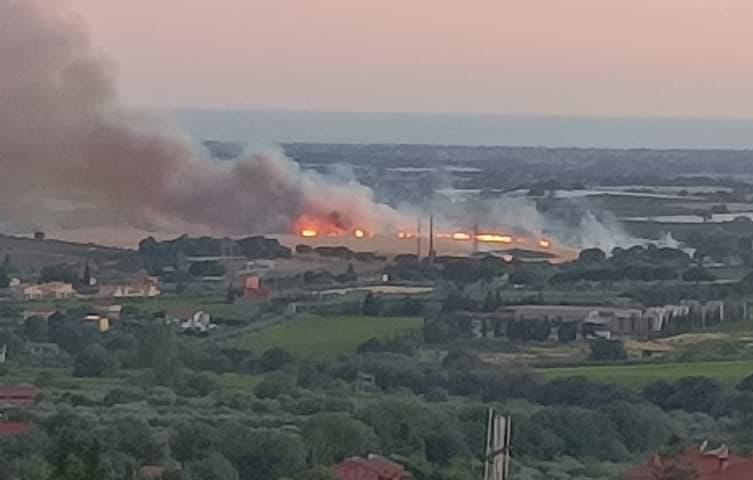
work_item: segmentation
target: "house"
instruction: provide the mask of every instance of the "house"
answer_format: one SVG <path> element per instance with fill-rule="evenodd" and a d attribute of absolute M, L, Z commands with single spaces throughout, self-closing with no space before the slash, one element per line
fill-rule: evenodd
<path fill-rule="evenodd" d="M 701 448 L 688 448 L 675 458 L 669 458 L 656 454 L 645 464 L 632 469 L 625 473 L 623 477 L 624 480 L 653 480 L 658 472 L 672 468 L 677 468 L 696 473 L 696 480 L 748 480 L 753 478 L 753 458 L 733 455 L 725 445 L 713 450 L 707 450 L 705 441 Z"/>
<path fill-rule="evenodd" d="M 24 422 L 0 422 L 0 438 L 9 437 L 26 433 L 30 432 L 32 429 L 32 425 Z"/>
<path fill-rule="evenodd" d="M 401 465 L 397 463 L 380 456 L 371 454 L 367 458 L 357 457 L 351 457 L 334 466 L 333 470 L 338 480 L 409 480 L 413 478 L 411 474 Z"/>
<path fill-rule="evenodd" d="M 261 277 L 255 276 L 250 276 L 245 278 L 243 292 L 243 298 L 250 300 L 265 300 L 269 299 L 271 295 L 271 291 L 263 286 Z"/>
<path fill-rule="evenodd" d="M 90 313 L 85 316 L 83 320 L 86 323 L 94 326 L 99 332 L 103 333 L 108 331 L 111 325 L 110 320 L 108 317 L 101 315 L 97 313 Z"/>
<path fill-rule="evenodd" d="M 65 299 L 75 297 L 75 291 L 73 285 L 69 283 L 59 282 L 48 282 L 48 283 L 28 285 L 20 287 L 22 297 L 26 300 L 57 299 Z"/>
<path fill-rule="evenodd" d="M 641 309 L 607 307 L 603 306 L 540 305 L 521 305 L 502 309 L 497 312 L 498 315 L 507 315 L 509 319 L 520 322 L 529 321 L 545 321 L 556 327 L 565 324 L 577 324 L 580 330 L 595 336 L 608 338 L 615 334 L 646 334 L 650 331 L 648 320 L 643 318 Z"/>
<path fill-rule="evenodd" d="M 121 315 L 123 306 L 115 304 L 105 304 L 101 305 L 96 305 L 92 306 L 93 311 L 107 317 L 111 320 L 118 320 Z"/>
<path fill-rule="evenodd" d="M 37 388 L 33 386 L 2 386 L 0 389 L 0 406 L 28 406 L 33 404 L 38 392 Z"/>
<path fill-rule="evenodd" d="M 62 351 L 58 345 L 54 343 L 45 343 L 27 342 L 24 347 L 24 352 L 34 357 L 43 357 L 47 356 L 54 357 L 60 355 Z"/>
<path fill-rule="evenodd" d="M 248 261 L 244 264 L 243 268 L 237 271 L 236 275 L 257 274 L 262 273 L 274 270 L 276 265 L 274 260 L 263 260 L 256 260 Z"/>
<path fill-rule="evenodd" d="M 147 465 L 140 468 L 141 477 L 147 480 L 158 480 L 162 479 L 167 470 L 165 467 L 159 466 Z"/>
<path fill-rule="evenodd" d="M 161 293 L 156 280 L 151 278 L 147 278 L 141 281 L 130 283 L 108 285 L 104 285 L 100 287 L 98 296 L 106 298 L 151 298 L 159 296 Z"/>
<path fill-rule="evenodd" d="M 58 312 L 55 310 L 24 310 L 22 314 L 23 320 L 25 321 L 32 317 L 39 317 L 47 321 L 53 315 Z"/>
<path fill-rule="evenodd" d="M 691 312 L 691 307 L 688 305 L 666 305 L 659 307 L 650 307 L 645 310 L 644 314 L 649 320 L 652 331 L 660 331 L 670 324 L 673 319 L 680 317 L 687 317 Z"/>

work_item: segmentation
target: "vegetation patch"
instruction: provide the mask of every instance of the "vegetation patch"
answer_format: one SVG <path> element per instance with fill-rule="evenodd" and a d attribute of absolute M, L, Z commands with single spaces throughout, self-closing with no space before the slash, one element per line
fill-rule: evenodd
<path fill-rule="evenodd" d="M 331 355 L 353 353 L 358 345 L 372 338 L 388 338 L 405 331 L 420 328 L 424 321 L 419 317 L 377 317 L 355 316 L 332 316 L 330 317 L 306 317 L 289 322 L 277 327 L 247 335 L 238 340 L 238 346 L 255 351 L 261 351 L 274 347 L 280 347 L 297 354 L 306 354 L 317 353 Z"/>

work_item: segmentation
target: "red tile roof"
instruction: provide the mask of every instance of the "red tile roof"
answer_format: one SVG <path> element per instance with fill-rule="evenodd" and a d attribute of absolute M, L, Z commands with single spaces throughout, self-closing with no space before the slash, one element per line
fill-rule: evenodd
<path fill-rule="evenodd" d="M 0 386 L 0 405 L 4 404 L 17 405 L 29 405 L 33 403 L 38 391 L 36 387 L 32 386 Z"/>
<path fill-rule="evenodd" d="M 413 478 L 411 474 L 401 465 L 379 456 L 369 454 L 369 458 L 355 457 L 351 457 L 336 465 L 333 468 L 339 480 L 407 480 Z"/>
<path fill-rule="evenodd" d="M 721 452 L 702 452 L 696 448 L 690 448 L 674 459 L 665 459 L 656 455 L 645 464 L 628 471 L 623 478 L 627 480 L 653 480 L 652 472 L 660 465 L 676 465 L 683 468 L 692 468 L 698 475 L 698 480 L 753 480 L 753 458 L 742 457 L 730 454 L 726 451 Z"/>
<path fill-rule="evenodd" d="M 159 479 L 163 476 L 166 471 L 166 468 L 161 466 L 147 465 L 140 468 L 142 476 L 148 479 Z"/>
<path fill-rule="evenodd" d="M 0 436 L 11 436 L 26 433 L 32 430 L 32 425 L 27 423 L 21 422 L 0 422 Z"/>

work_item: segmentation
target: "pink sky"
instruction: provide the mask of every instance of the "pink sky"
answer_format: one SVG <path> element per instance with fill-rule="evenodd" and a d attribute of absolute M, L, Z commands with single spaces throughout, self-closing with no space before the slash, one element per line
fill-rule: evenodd
<path fill-rule="evenodd" d="M 538 113 L 675 116 L 753 117 L 753 0 L 269 0 L 68 0 L 87 22 L 95 45 L 118 65 L 123 96 L 131 104 L 161 107 L 212 107 L 363 111 Z"/>

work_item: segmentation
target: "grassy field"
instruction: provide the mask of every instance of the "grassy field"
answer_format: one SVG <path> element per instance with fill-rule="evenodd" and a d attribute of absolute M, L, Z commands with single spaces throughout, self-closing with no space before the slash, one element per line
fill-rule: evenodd
<path fill-rule="evenodd" d="M 715 379 L 727 387 L 732 387 L 745 377 L 753 373 L 753 360 L 731 360 L 729 361 L 715 361 L 692 363 L 678 363 L 631 365 L 599 366 L 592 366 L 557 368 L 546 368 L 536 369 L 548 379 L 573 376 L 584 376 L 596 381 L 619 384 L 631 388 L 640 388 L 651 382 L 659 380 L 673 381 L 683 377 L 692 376 L 705 376 Z"/>
<path fill-rule="evenodd" d="M 202 310 L 215 316 L 237 319 L 246 319 L 250 316 L 250 311 L 249 307 L 241 304 L 228 304 L 225 297 L 213 296 L 197 296 L 193 297 L 187 296 L 162 296 L 157 298 L 138 300 L 128 300 L 124 305 L 131 305 L 143 311 L 152 312 L 166 311 L 170 313 L 179 313 L 183 315 L 189 314 L 194 311 Z"/>
<path fill-rule="evenodd" d="M 753 321 L 747 320 L 742 321 L 730 322 L 724 322 L 717 325 L 708 329 L 709 332 L 715 332 L 735 334 L 749 334 L 753 333 Z"/>
<path fill-rule="evenodd" d="M 297 354 L 305 354 L 316 353 L 336 355 L 354 352 L 359 344 L 373 337 L 387 338 L 401 332 L 422 327 L 422 318 L 408 317 L 372 317 L 350 316 L 334 316 L 332 317 L 308 317 L 297 319 L 269 329 L 246 335 L 238 340 L 238 347 L 259 351 L 278 346 Z"/>

